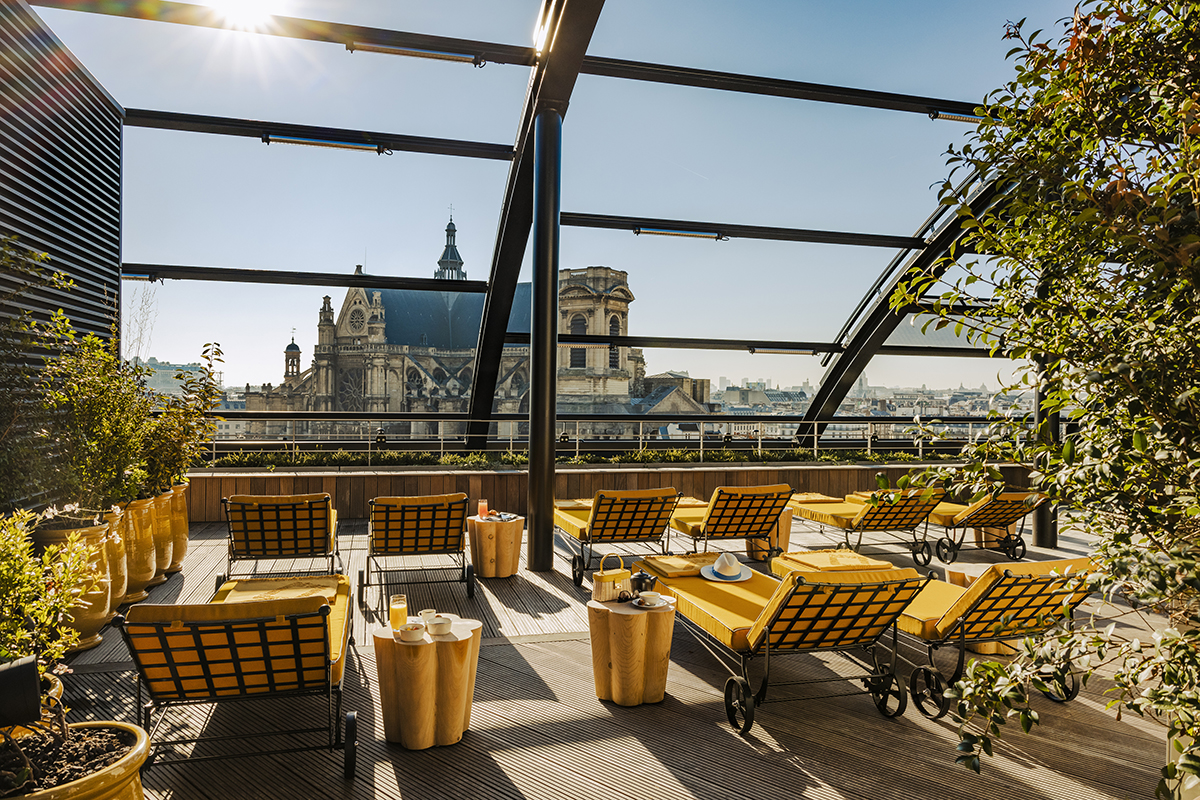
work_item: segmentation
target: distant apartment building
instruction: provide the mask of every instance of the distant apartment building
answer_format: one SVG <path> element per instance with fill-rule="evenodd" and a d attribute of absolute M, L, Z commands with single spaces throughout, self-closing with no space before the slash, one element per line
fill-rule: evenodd
<path fill-rule="evenodd" d="M 134 363 L 146 370 L 145 381 L 148 388 L 165 394 L 182 395 L 182 382 L 189 377 L 198 377 L 203 374 L 203 366 L 199 363 L 179 364 L 163 362 L 154 357 L 150 357 L 144 361 L 135 358 Z"/>

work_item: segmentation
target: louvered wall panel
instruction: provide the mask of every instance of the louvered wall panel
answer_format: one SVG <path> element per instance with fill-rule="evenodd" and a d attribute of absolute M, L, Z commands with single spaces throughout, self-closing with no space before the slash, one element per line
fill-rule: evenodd
<path fill-rule="evenodd" d="M 23 0 L 0 0 L 0 234 L 16 234 L 26 247 L 51 254 L 50 266 L 72 278 L 76 287 L 69 292 L 37 289 L 22 297 L 20 305 L 42 320 L 61 307 L 78 330 L 107 336 L 119 308 L 120 276 L 122 107 L 91 76 Z M 0 275 L 0 288 L 11 289 L 12 283 Z M 0 313 L 11 315 L 16 308 L 5 308 Z"/>

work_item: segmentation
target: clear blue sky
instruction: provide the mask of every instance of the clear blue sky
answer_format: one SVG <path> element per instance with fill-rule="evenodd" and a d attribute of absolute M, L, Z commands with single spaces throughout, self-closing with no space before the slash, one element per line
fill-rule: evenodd
<path fill-rule="evenodd" d="M 907 235 L 934 209 L 936 184 L 945 177 L 944 150 L 966 127 L 913 114 L 581 76 L 564 125 L 563 210 Z M 140 129 L 125 130 L 124 257 L 126 261 L 270 269 L 350 271 L 360 263 L 372 274 L 432 277 L 451 203 L 468 278 L 487 279 L 508 163 L 405 153 L 390 156 L 264 144 L 248 139 Z M 530 70 L 515 66 L 485 67 L 346 51 L 343 46 L 39 8 L 35 10 L 120 103 L 124 106 L 512 144 Z M 978 102 L 1010 76 L 1003 23 L 1027 16 L 1035 27 L 1048 27 L 1073 7 L 1062 0 L 862 2 L 711 2 L 704 0 L 607 0 L 589 54 Z M 869 283 L 894 254 L 889 250 L 736 240 L 716 243 L 567 227 L 561 252 L 564 269 L 599 264 L 627 271 L 636 299 L 629 312 L 631 334 L 831 341 Z M 170 282 L 155 287 L 152 337 L 140 354 L 175 362 L 197 360 L 203 342 L 218 340 L 226 350 L 226 383 L 279 382 L 292 327 L 308 367 L 322 294 L 342 297 L 342 290 Z M 530 44 L 539 0 L 277 0 L 279 14 L 514 44 Z M 687 370 L 695 377 L 770 378 L 779 386 L 818 381 L 823 371 L 815 357 L 647 350 L 647 371 Z M 996 385 L 997 364 L 976 360 L 878 358 L 867 371 L 872 385 Z"/>

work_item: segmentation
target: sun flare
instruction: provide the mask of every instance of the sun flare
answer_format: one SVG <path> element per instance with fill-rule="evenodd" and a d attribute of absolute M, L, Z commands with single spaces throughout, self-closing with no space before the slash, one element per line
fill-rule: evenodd
<path fill-rule="evenodd" d="M 243 30 L 260 30 L 265 28 L 274 14 L 281 13 L 283 4 L 278 0 L 210 0 L 206 3 L 219 13 L 231 27 Z"/>

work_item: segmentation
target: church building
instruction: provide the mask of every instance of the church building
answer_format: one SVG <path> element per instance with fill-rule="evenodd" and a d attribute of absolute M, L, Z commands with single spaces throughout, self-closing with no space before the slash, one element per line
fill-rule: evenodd
<path fill-rule="evenodd" d="M 483 294 L 351 287 L 335 312 L 331 296 L 325 296 L 317 315 L 318 337 L 310 368 L 300 369 L 301 351 L 294 341 L 286 346 L 283 382 L 246 393 L 246 409 L 278 411 L 408 412 L 467 413 L 484 298 Z M 559 346 L 558 412 L 632 415 L 652 410 L 639 402 L 645 370 L 642 351 L 636 348 Z M 607 335 L 627 335 L 632 295 L 625 272 L 601 266 L 559 272 L 559 333 Z M 529 346 L 504 346 L 493 408 L 496 413 L 528 413 Z M 466 272 L 455 242 L 456 230 L 452 218 L 446 228 L 446 243 L 433 278 L 465 281 Z M 517 287 L 507 330 L 524 333 L 530 332 L 531 284 L 521 282 Z M 439 433 L 439 422 L 399 422 L 384 426 L 387 433 L 424 438 Z M 628 423 L 590 423 L 580 429 L 590 436 L 613 436 L 628 432 Z M 291 422 L 255 423 L 249 435 L 272 436 L 293 433 Z M 300 423 L 302 432 L 333 433 L 336 427 L 329 423 Z M 655 402 L 654 412 L 706 413 L 705 407 L 666 408 Z M 503 439 L 512 423 L 497 423 L 492 432 Z M 444 435 L 459 435 L 447 422 L 440 424 Z"/>

